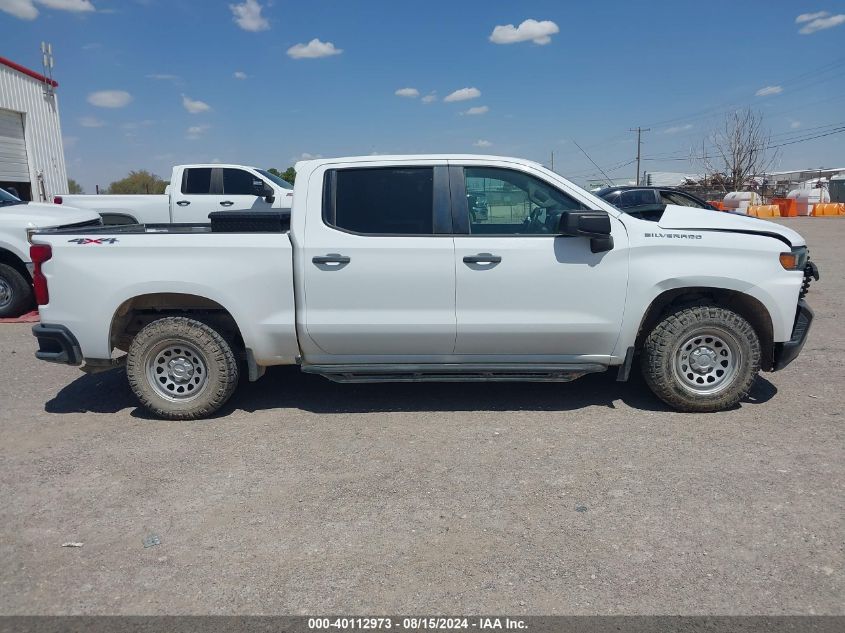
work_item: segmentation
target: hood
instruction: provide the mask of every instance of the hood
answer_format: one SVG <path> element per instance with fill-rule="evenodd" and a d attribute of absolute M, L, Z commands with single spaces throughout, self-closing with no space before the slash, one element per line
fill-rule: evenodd
<path fill-rule="evenodd" d="M 99 214 L 93 211 L 62 205 L 30 202 L 26 203 L 0 207 L 0 222 L 4 225 L 14 224 L 16 228 L 33 229 L 47 228 L 93 221 L 101 219 Z"/>
<path fill-rule="evenodd" d="M 751 216 L 736 213 L 724 212 L 668 204 L 657 225 L 663 229 L 686 230 L 723 231 L 763 235 L 767 235 L 785 242 L 794 247 L 805 246 L 805 240 L 799 233 L 787 227 Z"/>

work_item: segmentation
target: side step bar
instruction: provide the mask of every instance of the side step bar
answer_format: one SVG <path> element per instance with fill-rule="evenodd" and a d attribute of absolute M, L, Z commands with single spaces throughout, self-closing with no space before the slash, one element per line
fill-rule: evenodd
<path fill-rule="evenodd" d="M 605 371 L 608 367 L 595 363 L 573 364 L 544 364 L 540 365 L 524 364 L 372 364 L 350 365 L 302 365 L 301 370 L 306 373 L 321 375 L 335 382 L 352 383 L 393 382 L 466 382 L 503 381 L 549 382 L 566 382 L 574 380 L 586 374 Z"/>

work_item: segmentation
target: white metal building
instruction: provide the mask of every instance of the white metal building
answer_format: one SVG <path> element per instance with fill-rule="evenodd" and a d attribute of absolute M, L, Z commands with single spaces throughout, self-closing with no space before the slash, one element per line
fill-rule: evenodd
<path fill-rule="evenodd" d="M 57 96 L 54 90 L 58 84 L 45 76 L 0 56 L 0 187 L 15 189 L 23 200 L 50 201 L 54 195 L 67 193 L 67 176 L 64 155 Z"/>

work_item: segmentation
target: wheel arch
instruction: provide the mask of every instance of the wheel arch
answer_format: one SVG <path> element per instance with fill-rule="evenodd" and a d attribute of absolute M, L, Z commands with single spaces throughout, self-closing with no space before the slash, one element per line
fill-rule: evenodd
<path fill-rule="evenodd" d="M 24 276 L 28 283 L 32 284 L 32 278 L 24 261 L 14 252 L 5 248 L 0 247 L 0 264 L 6 264 L 13 268 Z"/>
<path fill-rule="evenodd" d="M 112 347 L 126 351 L 137 332 L 150 322 L 169 316 L 183 316 L 196 319 L 216 329 L 229 338 L 242 349 L 244 348 L 244 337 L 231 311 L 216 301 L 200 295 L 175 292 L 157 292 L 138 295 L 123 301 L 115 311 L 112 317 L 109 332 L 109 340 Z"/>
<path fill-rule="evenodd" d="M 769 371 L 773 365 L 774 347 L 773 322 L 770 314 L 762 302 L 750 295 L 740 291 L 722 288 L 701 286 L 678 288 L 667 290 L 660 294 L 651 302 L 640 323 L 635 342 L 635 349 L 638 353 L 642 349 L 645 339 L 660 320 L 672 310 L 708 303 L 724 308 L 732 310 L 747 320 L 754 329 L 760 339 L 762 362 L 762 370 Z"/>

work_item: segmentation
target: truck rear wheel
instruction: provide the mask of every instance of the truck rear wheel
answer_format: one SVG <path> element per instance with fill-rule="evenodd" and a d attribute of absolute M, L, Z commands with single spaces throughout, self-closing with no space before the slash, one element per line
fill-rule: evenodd
<path fill-rule="evenodd" d="M 134 338 L 128 352 L 126 369 L 131 388 L 143 405 L 156 415 L 166 419 L 187 420 L 204 418 L 214 413 L 230 398 L 238 383 L 239 367 L 231 344 L 215 329 L 194 319 L 179 317 L 166 317 L 148 324 Z"/>
<path fill-rule="evenodd" d="M 699 306 L 678 310 L 668 315 L 659 322 L 646 339 L 642 356 L 642 371 L 648 385 L 659 398 L 677 410 L 691 412 L 714 412 L 733 407 L 748 393 L 760 369 L 761 348 L 758 336 L 752 326 L 741 316 L 729 310 L 713 306 Z"/>
<path fill-rule="evenodd" d="M 32 304 L 33 294 L 29 281 L 17 270 L 11 266 L 0 263 L 0 318 L 12 318 L 22 316 Z"/>

